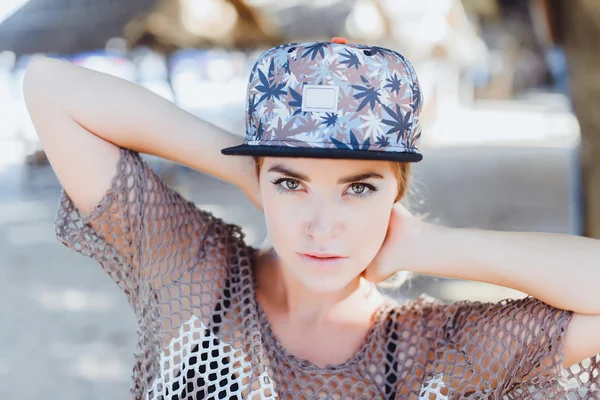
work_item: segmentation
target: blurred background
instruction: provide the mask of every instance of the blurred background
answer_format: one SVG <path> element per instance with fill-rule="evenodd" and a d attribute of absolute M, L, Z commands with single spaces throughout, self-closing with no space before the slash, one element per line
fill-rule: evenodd
<path fill-rule="evenodd" d="M 0 313 L 4 325 L 0 331 L 0 398 L 127 399 L 136 337 L 135 318 L 124 296 L 95 262 L 69 251 L 54 238 L 53 223 L 61 188 L 45 157 L 26 110 L 21 89 L 24 70 L 31 60 L 41 55 L 60 58 L 133 81 L 216 124 L 244 136 L 245 92 L 249 71 L 260 52 L 282 43 L 346 37 L 350 42 L 390 47 L 406 55 L 414 64 L 425 94 L 424 131 L 421 147 L 425 160 L 415 165 L 409 202 L 414 212 L 429 213 L 430 219 L 449 226 L 503 230 L 565 233 L 600 238 L 600 120 L 596 109 L 600 96 L 600 78 L 594 68 L 600 63 L 600 3 L 596 0 L 50 0 L 0 0 Z M 184 196 L 226 220 L 241 225 L 250 243 L 258 246 L 266 234 L 262 216 L 237 189 L 198 172 L 156 157 L 145 156 L 158 173 Z M 410 297 L 425 293 L 447 302 L 461 299 L 492 301 L 526 294 L 491 285 L 418 275 L 392 295 Z"/>

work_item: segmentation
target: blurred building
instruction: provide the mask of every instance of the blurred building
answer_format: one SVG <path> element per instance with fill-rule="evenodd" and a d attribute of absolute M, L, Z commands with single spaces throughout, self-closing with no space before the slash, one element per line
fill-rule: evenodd
<path fill-rule="evenodd" d="M 539 24 L 532 24 L 536 12 L 530 1 L 492 0 L 469 1 L 431 0 L 417 2 L 410 0 L 126 0 L 115 1 L 17 0 L 18 8 L 0 24 L 0 48 L 9 48 L 18 55 L 35 51 L 53 53 L 85 66 L 120 76 L 146 86 L 199 116 L 240 135 L 244 133 L 245 91 L 248 72 L 260 52 L 276 44 L 292 41 L 327 40 L 334 36 L 347 36 L 349 41 L 391 47 L 406 55 L 415 64 L 425 99 L 422 121 L 427 129 L 421 143 L 432 155 L 439 151 L 449 175 L 437 173 L 427 178 L 429 192 L 447 195 L 422 195 L 428 199 L 419 209 L 425 212 L 435 208 L 441 221 L 447 224 L 520 229 L 534 228 L 575 233 L 580 231 L 577 164 L 578 125 L 570 110 L 568 98 L 553 86 L 564 67 L 558 57 L 552 69 Z M 512 177 L 507 192 L 515 193 L 516 198 L 496 197 L 493 182 L 502 182 L 508 162 L 524 166 L 533 158 L 541 157 L 536 166 L 544 163 L 544 150 L 559 149 L 553 173 L 560 181 L 553 185 L 560 194 L 556 204 L 544 206 L 537 200 L 525 207 L 532 198 L 543 199 L 551 184 L 540 178 L 534 168 L 521 168 L 519 179 Z M 15 124 L 22 140 L 3 147 L 28 152 L 41 149 L 18 90 L 20 78 L 29 58 L 23 54 L 16 63 L 14 92 L 19 104 L 20 123 Z M 460 196 L 475 189 L 480 195 L 494 197 L 495 201 L 477 208 L 470 207 L 468 216 Z M 473 150 L 486 155 L 481 158 L 472 157 L 473 167 L 465 172 L 459 159 Z M 498 166 L 483 176 L 477 174 L 490 159 L 497 159 Z M 30 156 L 33 163 L 44 164 L 43 154 L 38 151 Z M 491 218 L 489 208 L 494 207 L 503 218 Z M 532 155 L 527 151 L 520 153 L 524 147 L 539 150 Z M 472 186 L 460 188 L 465 183 Z"/>

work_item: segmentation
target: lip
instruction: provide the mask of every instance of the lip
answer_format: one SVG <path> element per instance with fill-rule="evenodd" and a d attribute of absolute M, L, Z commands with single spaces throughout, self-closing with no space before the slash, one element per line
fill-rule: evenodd
<path fill-rule="evenodd" d="M 340 255 L 334 253 L 318 252 L 307 252 L 305 253 L 300 253 L 303 255 L 309 256 L 315 258 L 347 258 Z"/>
<path fill-rule="evenodd" d="M 347 257 L 338 256 L 332 253 L 298 253 L 301 258 L 304 262 L 317 270 L 324 271 L 331 271 L 336 270 L 341 266 L 343 262 Z"/>

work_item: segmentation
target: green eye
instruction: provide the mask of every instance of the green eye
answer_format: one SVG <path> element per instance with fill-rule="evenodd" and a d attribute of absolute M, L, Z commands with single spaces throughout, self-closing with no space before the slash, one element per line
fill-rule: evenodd
<path fill-rule="evenodd" d="M 294 190 L 298 188 L 299 184 L 299 182 L 294 180 L 288 179 L 286 179 L 285 182 L 285 187 L 290 190 Z"/>
<path fill-rule="evenodd" d="M 280 178 L 273 181 L 272 182 L 277 190 L 281 193 L 286 194 L 294 194 L 299 191 L 300 186 L 301 182 L 299 180 L 291 178 Z"/>
<path fill-rule="evenodd" d="M 365 185 L 360 183 L 353 183 L 351 186 L 351 188 L 355 195 L 356 194 L 362 194 L 365 190 Z"/>

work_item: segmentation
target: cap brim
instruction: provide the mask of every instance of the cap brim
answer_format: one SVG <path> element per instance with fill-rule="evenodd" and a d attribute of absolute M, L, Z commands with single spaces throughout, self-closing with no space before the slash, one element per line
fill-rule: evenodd
<path fill-rule="evenodd" d="M 346 159 L 379 160 L 410 162 L 417 162 L 421 161 L 423 157 L 421 153 L 401 152 L 393 152 L 366 150 L 332 149 L 296 147 L 264 146 L 243 144 L 236 146 L 222 149 L 221 153 L 227 155 L 236 155 L 272 157 L 294 157 L 317 158 Z"/>

